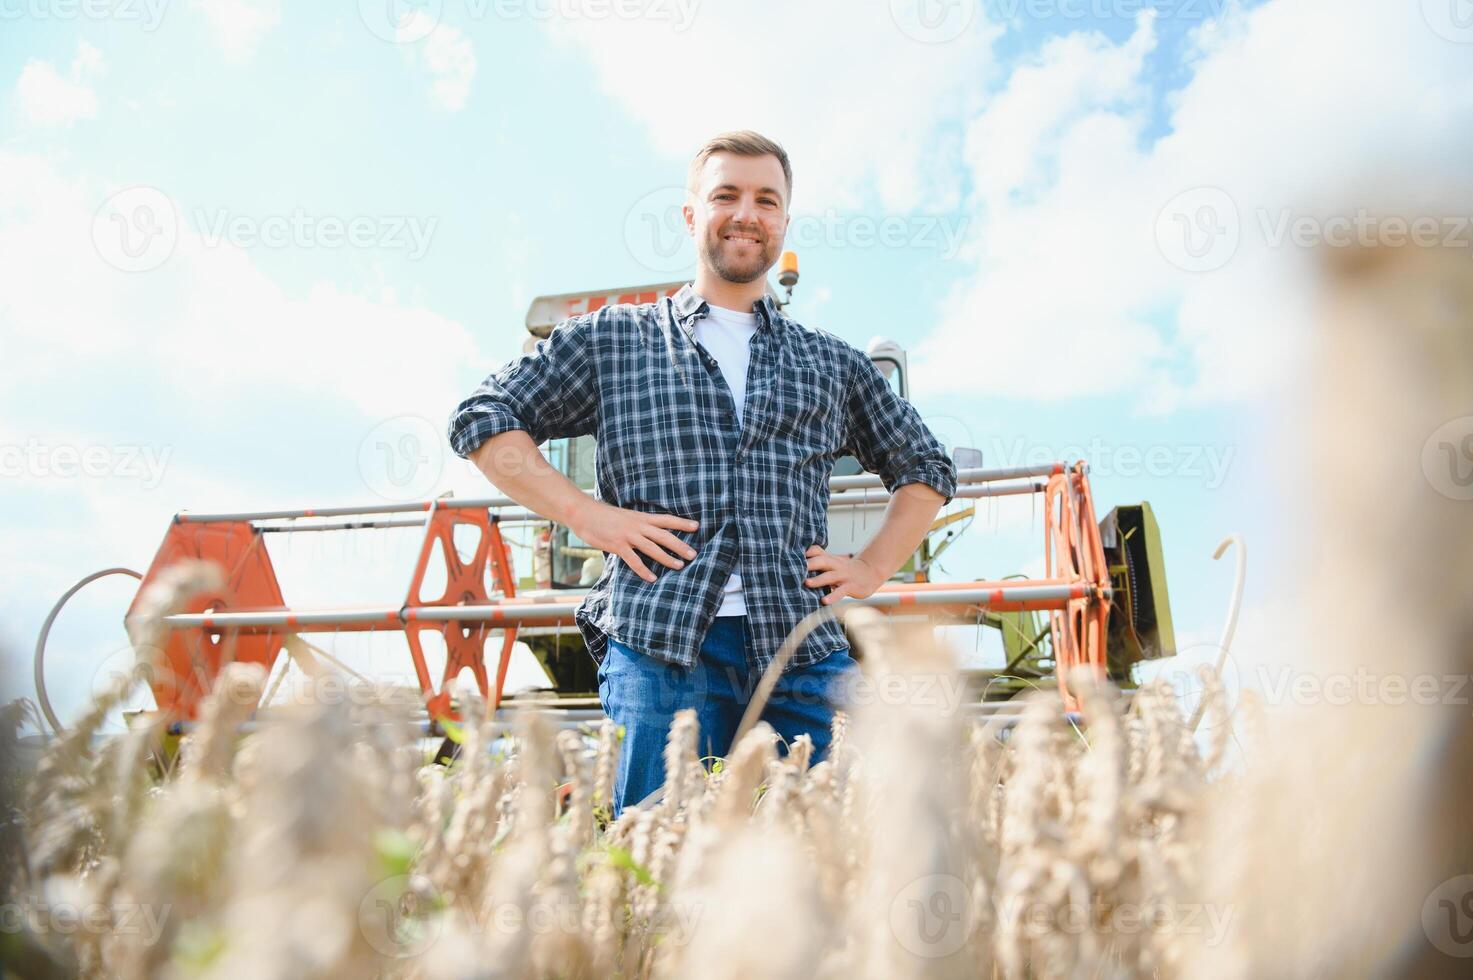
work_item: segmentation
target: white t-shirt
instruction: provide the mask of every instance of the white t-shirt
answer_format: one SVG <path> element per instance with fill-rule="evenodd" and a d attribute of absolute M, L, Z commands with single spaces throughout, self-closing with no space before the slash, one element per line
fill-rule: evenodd
<path fill-rule="evenodd" d="M 742 421 L 745 399 L 747 374 L 750 358 L 750 342 L 757 329 L 757 315 L 752 312 L 742 313 L 710 304 L 708 314 L 695 322 L 694 329 L 696 340 L 715 358 L 724 379 L 733 396 L 739 427 Z M 716 616 L 740 616 L 746 613 L 740 574 L 733 572 L 724 586 L 721 604 L 717 611 Z"/>

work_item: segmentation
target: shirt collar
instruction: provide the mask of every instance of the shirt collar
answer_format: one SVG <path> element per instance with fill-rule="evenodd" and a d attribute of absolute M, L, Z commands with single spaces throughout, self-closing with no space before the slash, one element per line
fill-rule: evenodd
<path fill-rule="evenodd" d="M 694 288 L 692 283 L 684 283 L 671 298 L 677 321 L 687 333 L 692 335 L 692 324 L 697 317 L 706 315 L 709 311 L 710 305 Z M 782 322 L 782 316 L 773 297 L 765 291 L 753 307 L 753 312 L 757 314 L 758 332 L 769 329 L 776 333 Z"/>

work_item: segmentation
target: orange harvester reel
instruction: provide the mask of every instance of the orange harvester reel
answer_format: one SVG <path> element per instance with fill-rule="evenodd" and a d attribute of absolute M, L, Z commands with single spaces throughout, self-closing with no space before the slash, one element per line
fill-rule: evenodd
<path fill-rule="evenodd" d="M 1071 469 L 1050 475 L 1045 493 L 1046 554 L 1045 575 L 1051 579 L 1057 578 L 1083 587 L 1060 608 L 1050 609 L 1051 639 L 1057 681 L 1069 711 L 1078 708 L 1078 700 L 1067 683 L 1073 668 L 1087 664 L 1098 680 L 1105 676 L 1107 628 L 1112 591 L 1102 541 L 1095 515 L 1090 487 L 1083 465 L 1076 463 Z"/>
<path fill-rule="evenodd" d="M 182 612 L 166 617 L 163 650 L 155 652 L 152 688 L 160 711 L 172 720 L 193 720 L 224 665 L 233 661 L 257 663 L 270 673 L 291 633 L 403 630 L 430 718 L 460 718 L 451 705 L 448 683 L 468 668 L 491 712 L 498 707 L 519 626 L 570 626 L 584 592 L 551 589 L 530 597 L 517 595 L 509 550 L 500 525 L 545 522 L 506 497 L 443 499 L 400 504 L 204 515 L 178 513 L 139 588 L 140 597 L 167 567 L 185 558 L 215 562 L 224 571 L 225 585 L 218 593 L 195 597 Z M 1046 578 L 993 581 L 888 583 L 870 597 L 840 601 L 905 613 L 1048 612 L 1057 680 L 1068 711 L 1079 707 L 1067 676 L 1082 664 L 1103 679 L 1112 591 L 1084 463 L 961 470 L 955 497 L 970 498 L 1043 493 L 1045 501 Z M 299 610 L 287 608 L 263 539 L 267 533 L 419 526 L 425 533 L 404 603 L 400 607 Z M 866 491 L 881 487 L 879 478 L 869 474 L 831 478 L 830 509 L 873 504 Z M 446 642 L 446 662 L 441 678 L 432 679 L 421 641 L 425 630 L 440 631 Z M 427 601 L 420 592 L 437 549 L 445 563 L 445 592 Z M 468 561 L 461 560 L 453 538 L 461 526 L 478 530 L 477 546 Z M 502 638 L 494 684 L 488 674 L 485 653 L 487 638 L 500 630 Z"/>
<path fill-rule="evenodd" d="M 418 682 L 431 718 L 459 719 L 446 687 L 467 667 L 493 710 L 499 703 L 518 626 L 516 622 L 493 625 L 494 618 L 461 621 L 451 610 L 494 606 L 486 585 L 488 573 L 500 600 L 516 600 L 509 547 L 486 507 L 463 507 L 449 501 L 429 501 L 411 506 L 430 511 L 426 519 L 357 522 L 306 526 L 258 525 L 254 520 L 281 516 L 315 518 L 332 512 L 310 511 L 258 515 L 176 516 L 142 583 L 128 615 L 136 613 L 142 595 L 164 569 L 185 558 L 213 562 L 223 570 L 226 584 L 219 592 L 196 596 L 179 615 L 171 616 L 163 648 L 156 654 L 150 683 L 159 711 L 172 720 L 195 720 L 200 703 L 227 662 L 257 663 L 270 674 L 289 634 L 298 632 L 404 630 Z M 263 537 L 272 531 L 423 525 L 425 534 L 403 608 L 376 610 L 350 609 L 295 613 L 287 609 Z M 432 680 L 420 638 L 425 630 L 439 631 L 445 639 L 446 659 L 441 678 Z M 426 601 L 421 594 L 426 574 L 437 549 L 445 564 L 445 593 Z M 477 548 L 468 562 L 462 562 L 454 542 L 455 529 L 463 524 L 479 529 Z M 503 634 L 494 690 L 486 673 L 485 644 L 489 635 L 499 629 Z"/>

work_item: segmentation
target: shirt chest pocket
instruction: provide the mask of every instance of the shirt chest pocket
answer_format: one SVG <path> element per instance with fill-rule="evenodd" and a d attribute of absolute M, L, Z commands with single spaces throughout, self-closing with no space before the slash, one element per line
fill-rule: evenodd
<path fill-rule="evenodd" d="M 638 509 L 695 509 L 710 474 L 718 473 L 726 442 L 712 420 L 717 409 L 713 394 L 694 387 L 687 378 L 670 371 L 650 370 L 638 376 L 632 374 L 615 395 L 618 411 L 605 410 L 599 436 L 599 458 L 620 506 Z"/>
<path fill-rule="evenodd" d="M 847 409 L 843 381 L 836 373 L 807 365 L 797 365 L 783 372 L 774 389 L 771 409 L 778 431 L 810 448 L 826 452 L 838 449 L 843 437 L 843 427 Z"/>

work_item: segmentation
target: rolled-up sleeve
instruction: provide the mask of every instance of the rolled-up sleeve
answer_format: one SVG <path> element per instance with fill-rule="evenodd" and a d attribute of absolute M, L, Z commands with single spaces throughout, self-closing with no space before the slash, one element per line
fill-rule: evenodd
<path fill-rule="evenodd" d="M 454 410 L 449 423 L 449 441 L 455 453 L 465 458 L 490 438 L 510 430 L 525 430 L 537 445 L 549 439 L 579 436 L 596 432 L 598 412 L 598 388 L 592 335 L 596 317 L 588 314 L 562 321 L 532 350 L 494 372 Z"/>
<path fill-rule="evenodd" d="M 935 490 L 949 503 L 955 494 L 957 481 L 955 464 L 912 405 L 895 391 L 871 359 L 861 351 L 851 348 L 854 364 L 854 380 L 850 387 L 846 409 L 845 451 L 854 455 L 865 469 L 880 476 L 888 493 L 908 483 L 923 483 Z"/>

